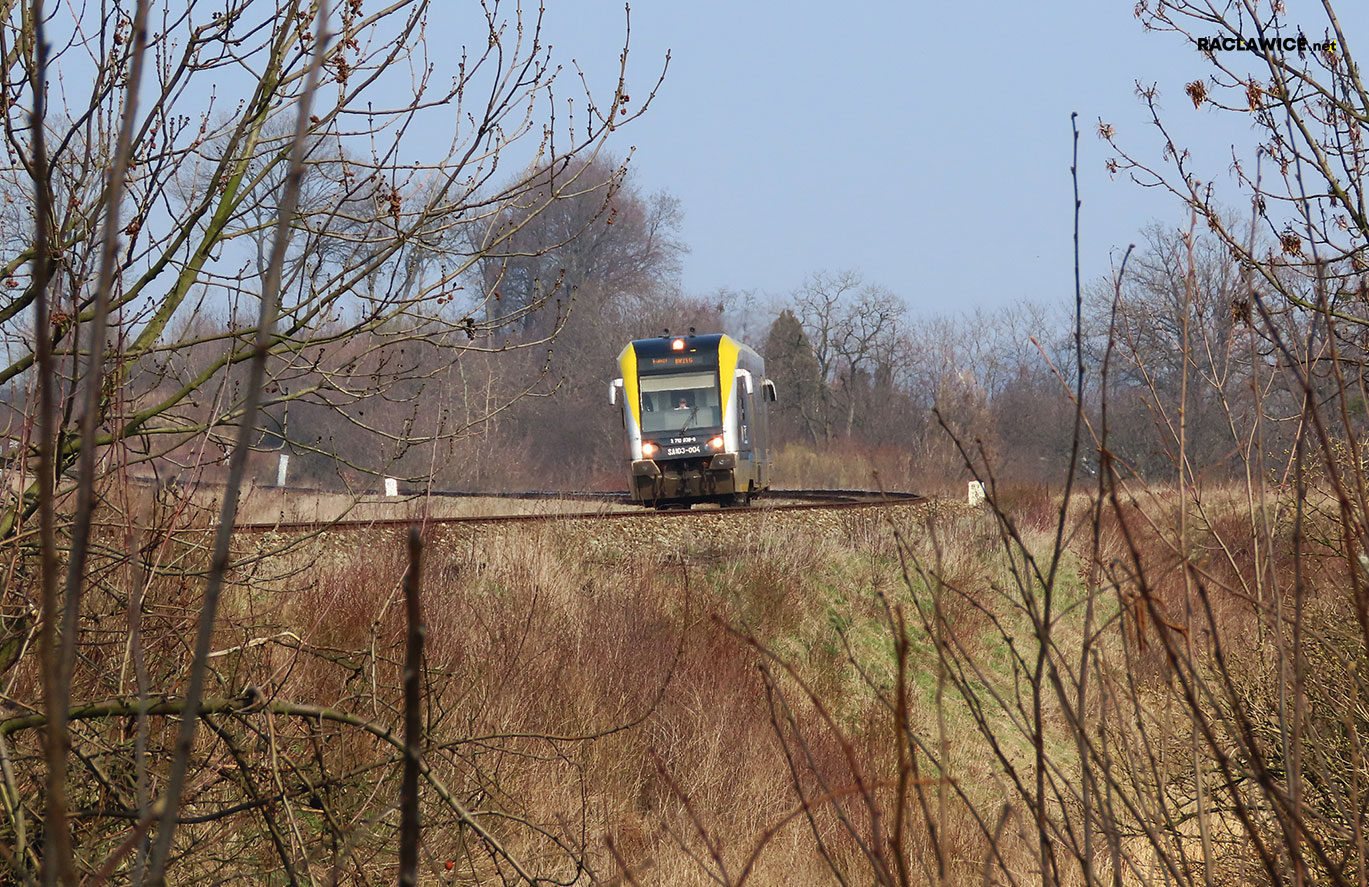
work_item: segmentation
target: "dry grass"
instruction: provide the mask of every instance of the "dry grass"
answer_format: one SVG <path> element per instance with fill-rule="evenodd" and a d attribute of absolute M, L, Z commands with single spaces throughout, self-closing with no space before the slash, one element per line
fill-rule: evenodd
<path fill-rule="evenodd" d="M 876 653 L 877 593 L 896 594 L 900 585 L 892 531 L 870 515 L 753 515 L 754 530 L 729 537 L 713 514 L 666 521 L 636 537 L 613 524 L 458 527 L 430 537 L 424 596 L 429 629 L 428 674 L 432 740 L 455 786 L 534 822 L 556 823 L 584 841 L 598 871 L 613 874 L 604 839 L 611 839 L 643 883 L 704 884 L 708 867 L 691 858 L 702 838 L 686 809 L 727 849 L 722 858 L 734 877 L 758 838 L 798 804 L 771 719 L 756 654 L 729 629 L 737 628 L 804 659 L 804 672 L 817 685 L 842 684 L 842 723 L 874 722 L 879 716 L 875 698 L 862 690 L 832 627 L 837 623 Z M 271 603 L 252 612 L 258 638 L 294 631 L 300 642 L 264 645 L 246 670 L 269 694 L 394 709 L 393 689 L 370 701 L 360 689 L 395 687 L 400 632 L 398 536 L 378 532 L 360 545 L 339 535 L 324 535 L 288 556 L 307 581 L 287 591 L 257 584 L 254 595 Z M 827 883 L 831 880 L 802 822 L 781 829 L 760 856 L 751 883 Z M 851 777 L 836 736 L 826 733 L 813 706 L 796 705 L 796 723 L 827 781 L 845 785 Z M 454 841 L 435 821 L 426 834 L 430 848 Z M 826 822 L 841 855 L 855 853 Z M 357 675 L 359 663 L 374 675 Z"/>
<path fill-rule="evenodd" d="M 584 882 L 621 876 L 608 841 L 641 884 L 689 885 L 736 881 L 755 853 L 751 884 L 819 884 L 868 882 L 876 835 L 889 839 L 901 740 L 914 742 L 921 781 L 907 797 L 902 854 L 917 879 L 960 884 L 1040 879 L 1028 788 L 1036 770 L 1036 743 L 1029 726 L 1035 640 L 1031 598 L 1042 590 L 1025 555 L 1049 563 L 1057 530 L 1056 500 L 1042 488 L 1000 490 L 1000 513 L 950 502 L 874 511 L 725 514 L 707 512 L 664 520 L 463 525 L 429 531 L 424 582 L 427 760 L 457 801 L 487 821 L 513 856 L 537 861 L 545 875 Z M 283 536 L 255 535 L 239 539 L 240 564 L 219 628 L 211 695 L 232 696 L 251 686 L 263 701 L 307 702 L 398 729 L 403 638 L 401 533 L 378 530 L 315 534 L 282 549 Z M 220 717 L 217 728 L 237 738 L 250 771 L 238 769 L 224 744 L 208 739 L 191 810 L 209 811 L 244 791 L 243 772 L 284 795 L 268 815 L 248 811 L 186 831 L 181 850 L 196 867 L 226 881 L 242 877 L 242 860 L 278 872 L 281 856 L 266 839 L 268 818 L 295 823 L 294 859 L 322 879 L 339 864 L 353 879 L 392 876 L 398 757 L 387 743 L 347 725 L 248 715 Z M 1052 661 L 1067 669 L 1090 644 L 1103 687 L 1144 701 L 1144 718 L 1131 726 L 1091 704 L 1089 716 L 1117 754 L 1149 744 L 1182 761 L 1190 723 L 1175 702 L 1156 623 L 1134 619 L 1137 589 L 1124 581 L 1127 559 L 1141 560 L 1162 614 L 1173 621 L 1184 611 L 1173 496 L 1155 491 L 1099 524 L 1100 556 L 1092 586 L 1088 495 L 1072 501 L 1053 606 Z M 1276 704 L 1249 586 L 1258 540 L 1249 535 L 1249 501 L 1232 489 L 1205 498 L 1190 524 L 1190 557 L 1210 583 L 1209 601 L 1248 708 L 1272 725 Z M 203 531 L 149 549 L 161 572 L 149 585 L 143 632 L 153 692 L 177 692 L 205 554 Z M 76 698 L 126 697 L 135 692 L 123 614 L 130 575 L 113 555 L 90 596 Z M 425 792 L 425 863 L 443 883 L 480 883 L 498 869 L 448 805 Z M 1051 778 L 1067 783 L 1096 762 L 1080 759 L 1062 701 L 1047 696 L 1042 711 Z M 1314 572 L 1309 623 L 1326 639 L 1345 621 L 1333 595 L 1334 562 Z M 1230 817 L 1214 814 L 1223 879 L 1250 872 L 1247 845 Z M 901 612 L 908 624 L 907 727 L 899 729 L 891 702 L 900 677 L 890 615 Z M 1159 862 L 1153 842 L 1129 837 L 1123 883 L 1142 883 Z M 1161 798 L 1186 778 L 1178 767 L 1167 786 L 1139 765 L 1126 773 L 1135 792 Z M 33 698 L 38 686 L 31 657 L 7 673 L 9 698 Z M 1332 707 L 1343 639 L 1327 646 L 1318 698 Z M 81 734 L 101 747 L 128 748 L 130 725 L 114 721 Z M 1195 853 L 1191 822 L 1164 838 L 1169 852 Z M 1050 802 L 1049 821 L 1064 829 L 1079 815 L 1069 799 Z M 20 763 L 38 753 L 31 734 L 20 734 L 10 751 Z M 153 756 L 171 740 L 169 721 L 153 719 Z M 92 779 L 77 795 L 96 810 L 102 787 Z M 1082 884 L 1083 874 L 1065 860 L 1058 880 Z M 1100 850 L 1095 877 L 1113 865 Z"/>
<path fill-rule="evenodd" d="M 617 504 L 555 499 L 511 500 L 487 497 L 429 497 L 418 495 L 388 497 L 371 495 L 359 496 L 254 486 L 244 491 L 238 517 L 239 524 L 269 524 L 277 522 L 310 522 L 327 523 L 345 519 L 355 521 L 386 520 L 411 520 L 490 516 L 506 514 L 548 514 L 627 511 L 631 507 Z M 216 504 L 211 496 L 205 504 L 212 507 Z"/>

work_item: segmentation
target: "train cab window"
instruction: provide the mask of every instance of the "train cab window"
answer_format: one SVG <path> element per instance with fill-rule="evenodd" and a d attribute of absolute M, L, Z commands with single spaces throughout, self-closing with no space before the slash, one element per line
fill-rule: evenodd
<path fill-rule="evenodd" d="M 721 426 L 721 403 L 715 374 L 694 372 L 641 377 L 639 386 L 642 400 L 642 432 L 678 431 L 691 429 L 714 428 Z"/>

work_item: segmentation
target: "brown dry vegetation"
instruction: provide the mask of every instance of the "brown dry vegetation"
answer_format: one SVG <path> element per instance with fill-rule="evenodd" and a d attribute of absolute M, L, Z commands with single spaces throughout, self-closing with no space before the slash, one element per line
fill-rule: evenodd
<path fill-rule="evenodd" d="M 1278 883 L 1297 867 L 1335 882 L 1358 876 L 1359 798 L 1369 778 L 1359 743 L 1365 725 L 1358 687 L 1366 659 L 1346 572 L 1344 532 L 1326 481 L 1317 476 L 1302 495 L 1283 486 L 1115 487 L 1074 493 L 1067 506 L 1043 487 L 997 488 L 981 509 L 952 503 L 841 512 L 699 512 L 685 516 L 427 527 L 424 571 L 422 858 L 427 881 L 471 884 L 530 877 L 577 883 L 701 884 L 970 883 Z M 397 865 L 406 563 L 399 532 L 338 529 L 309 535 L 241 534 L 209 661 L 205 730 L 196 741 L 174 862 L 215 882 L 390 881 Z M 164 790 L 160 762 L 171 756 L 210 539 L 202 504 L 119 484 L 104 490 L 76 649 L 70 794 L 77 870 L 92 873 L 138 836 L 135 811 Z M 40 696 L 33 607 L 22 593 L 34 564 L 19 552 L 9 562 L 0 663 L 9 710 L 0 722 L 5 845 L 35 863 L 43 802 L 41 716 L 23 702 Z"/>
<path fill-rule="evenodd" d="M 831 625 L 835 619 L 878 658 L 875 592 L 897 592 L 893 539 L 879 517 L 701 515 L 666 521 L 548 524 L 506 530 L 472 524 L 430 532 L 423 602 L 428 631 L 424 674 L 428 762 L 459 805 L 501 822 L 495 832 L 519 858 L 547 860 L 559 844 L 581 852 L 599 878 L 614 874 L 605 839 L 652 883 L 702 883 L 708 880 L 679 845 L 697 849 L 689 808 L 726 847 L 723 857 L 735 873 L 751 843 L 797 804 L 771 721 L 757 655 L 732 629 L 792 653 L 814 683 L 837 695 L 844 724 L 879 719 Z M 286 870 L 286 860 L 325 879 L 336 864 L 349 879 L 385 878 L 391 864 L 397 749 L 353 726 L 290 716 L 290 706 L 306 703 L 397 731 L 403 620 L 398 584 L 405 568 L 397 534 L 320 534 L 286 554 L 271 556 L 277 537 L 242 542 L 246 562 L 217 629 L 210 698 L 229 701 L 210 717 L 215 736 L 202 739 L 185 819 L 210 818 L 177 833 L 183 865 L 227 881 Z M 92 594 L 74 697 L 127 700 L 136 695 L 126 645 L 125 614 Z M 186 578 L 151 582 L 142 629 L 155 697 L 176 695 L 190 627 Z M 424 846 L 431 867 L 458 861 L 470 883 L 493 874 L 489 857 L 473 848 L 454 808 L 426 793 Z M 132 772 L 103 773 L 94 765 L 72 787 L 80 818 L 101 833 L 133 792 Z M 823 865 L 796 823 L 777 834 L 756 869 L 756 883 L 792 883 L 805 868 L 817 884 Z M 89 758 L 118 753 L 136 738 L 130 716 L 78 722 L 78 746 Z M 35 730 L 13 729 L 10 755 L 30 798 L 26 762 L 40 753 Z M 818 737 L 811 751 L 828 780 L 847 781 L 837 744 Z M 10 699 L 36 692 L 35 660 L 27 656 L 7 675 Z M 797 705 L 794 716 L 801 730 L 819 730 L 812 706 Z M 151 746 L 170 742 L 170 723 L 153 717 Z M 106 845 L 77 837 L 81 855 L 93 864 Z M 254 790 L 271 803 L 232 813 Z M 551 870 L 573 880 L 574 867 Z"/>
<path fill-rule="evenodd" d="M 1052 881 L 1095 883 L 1120 866 L 1124 883 L 1151 883 L 1174 853 L 1202 857 L 1191 809 L 1190 725 L 1163 637 L 1190 620 L 1170 538 L 1175 497 L 1155 491 L 1101 522 L 1099 569 L 1115 578 L 1086 593 L 1091 533 L 1074 537 L 1060 578 L 1051 661 L 1065 665 L 1089 649 L 1099 687 L 1088 704 L 1086 735 L 1099 745 L 1081 758 L 1068 707 L 1048 697 L 1040 734 L 1030 724 L 1032 616 L 1014 583 L 1021 559 L 1002 546 L 1003 520 L 1035 557 L 1052 550 L 1056 502 L 1038 489 L 1005 491 L 995 512 L 952 505 L 843 513 L 699 514 L 683 518 L 434 527 L 427 532 L 422 611 L 428 626 L 424 672 L 425 760 L 432 778 L 422 793 L 425 880 L 484 884 L 517 861 L 557 880 L 654 884 L 819 884 L 864 882 L 901 861 L 917 877 L 949 884 L 1038 882 L 1037 809 L 1059 843 Z M 243 537 L 237 545 L 242 562 L 216 632 L 208 719 L 176 844 L 182 868 L 224 882 L 300 877 L 368 884 L 393 877 L 399 768 L 400 674 L 404 642 L 402 538 L 391 531 L 330 531 L 279 551 L 284 536 Z M 128 707 L 137 694 L 119 589 L 129 577 L 117 570 L 95 578 L 110 593 L 88 595 L 74 698 L 115 700 L 118 717 L 76 721 L 78 763 L 72 767 L 78 861 L 92 867 L 120 836 L 117 824 L 136 790 L 134 772 L 99 766 L 125 757 L 138 735 Z M 1260 614 L 1239 589 L 1255 567 L 1239 546 L 1246 501 L 1231 488 L 1207 498 L 1193 541 L 1226 664 L 1261 742 L 1277 731 L 1277 698 Z M 153 699 L 177 696 L 193 616 L 193 582 L 182 575 L 149 581 L 141 630 Z M 1309 576 L 1309 634 L 1331 646 L 1308 657 L 1362 658 L 1344 633 L 1327 633 L 1347 617 L 1332 567 Z M 1221 803 L 1211 812 L 1214 884 L 1251 880 L 1250 831 Z M 1100 819 L 1067 787 L 1106 752 L 1117 797 L 1137 802 Z M 29 763 L 41 754 L 37 733 L 11 718 L 0 729 L 26 806 L 42 797 Z M 1066 840 L 1091 816 L 1111 834 L 1085 873 Z M 23 656 L 5 677 L 10 700 L 36 693 L 36 660 Z M 1130 558 L 1144 563 L 1153 607 L 1118 572 Z M 1045 799 L 1033 794 L 1038 738 L 1055 787 Z M 150 718 L 150 753 L 171 742 L 172 718 Z M 1313 704 L 1345 690 L 1333 670 L 1308 691 Z M 160 552 L 183 568 L 200 559 L 192 539 Z M 1359 759 L 1343 744 L 1317 753 L 1348 756 L 1330 772 L 1354 773 Z M 1088 520 L 1089 497 L 1075 496 L 1071 522 Z M 1195 669 L 1214 670 L 1211 645 L 1198 653 Z M 19 600 L 7 601 L 8 616 L 21 620 Z M 474 836 L 467 816 L 489 830 Z"/>

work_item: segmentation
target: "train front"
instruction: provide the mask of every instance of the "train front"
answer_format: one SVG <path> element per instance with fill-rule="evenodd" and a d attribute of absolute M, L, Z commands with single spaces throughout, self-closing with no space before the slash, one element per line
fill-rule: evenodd
<path fill-rule="evenodd" d="M 613 401 L 621 397 L 631 470 L 630 491 L 634 501 L 661 506 L 699 501 L 733 502 L 742 492 L 736 482 L 738 430 L 735 411 L 729 408 L 739 354 L 738 345 L 725 335 L 694 335 L 635 340 L 618 355 L 622 377 L 613 383 Z"/>

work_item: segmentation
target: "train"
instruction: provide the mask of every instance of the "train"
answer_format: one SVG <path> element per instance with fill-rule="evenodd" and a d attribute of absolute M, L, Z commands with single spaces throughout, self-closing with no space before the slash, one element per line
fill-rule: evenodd
<path fill-rule="evenodd" d="M 769 489 L 771 469 L 768 409 L 777 400 L 776 385 L 764 375 L 764 360 L 754 350 L 725 334 L 665 335 L 631 341 L 617 357 L 621 376 L 611 382 L 610 403 L 620 407 L 629 465 L 629 491 L 632 501 L 661 509 L 691 506 L 696 503 L 714 502 L 724 506 L 749 505 L 753 497 Z"/>

